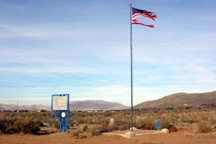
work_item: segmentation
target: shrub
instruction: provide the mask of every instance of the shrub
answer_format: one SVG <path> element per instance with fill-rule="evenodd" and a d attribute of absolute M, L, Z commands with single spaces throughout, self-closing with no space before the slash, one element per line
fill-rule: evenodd
<path fill-rule="evenodd" d="M 89 128 L 87 130 L 88 135 L 91 136 L 98 136 L 100 132 L 97 125 L 93 125 L 89 126 Z"/>
<path fill-rule="evenodd" d="M 135 127 L 139 129 L 144 127 L 145 125 L 145 120 L 147 119 L 141 118 L 140 118 L 136 120 L 135 123 Z"/>
<path fill-rule="evenodd" d="M 109 132 L 117 130 L 117 129 L 114 123 L 110 124 L 108 124 L 107 127 L 107 131 Z"/>
<path fill-rule="evenodd" d="M 83 131 L 86 131 L 88 128 L 88 126 L 86 125 L 83 126 Z"/>
<path fill-rule="evenodd" d="M 5 118 L 0 118 L 0 129 L 1 133 L 11 134 L 15 132 L 14 131 L 13 125 L 16 120 L 16 118 L 4 117 Z"/>
<path fill-rule="evenodd" d="M 130 122 L 125 120 L 126 121 L 114 121 L 114 124 L 115 130 L 125 130 L 130 128 Z"/>
<path fill-rule="evenodd" d="M 83 134 L 79 134 L 79 136 L 75 137 L 79 139 L 87 138 L 87 136 Z"/>
<path fill-rule="evenodd" d="M 81 132 L 82 134 L 82 131 L 81 130 L 77 130 L 75 131 L 71 134 L 75 137 L 78 137 Z"/>
<path fill-rule="evenodd" d="M 212 131 L 211 124 L 210 122 L 203 120 L 199 122 L 198 125 L 198 132 L 205 133 Z"/>
<path fill-rule="evenodd" d="M 188 113 L 186 114 L 181 116 L 180 118 L 182 122 L 190 124 L 194 123 L 198 123 L 198 119 L 199 119 L 196 114 L 192 114 Z"/>
<path fill-rule="evenodd" d="M 53 121 L 53 127 L 59 129 L 60 127 L 59 121 L 56 119 Z"/>
<path fill-rule="evenodd" d="M 24 119 L 20 119 L 15 122 L 13 128 L 14 126 L 14 130 L 19 133 L 23 133 L 25 134 L 29 133 L 34 134 L 38 134 L 36 133 L 40 130 L 39 123 L 38 121 L 35 121 L 31 118 L 28 118 Z"/>
<path fill-rule="evenodd" d="M 161 127 L 162 129 L 165 128 L 169 129 L 171 122 L 171 120 L 167 118 L 165 118 L 161 120 Z"/>
<path fill-rule="evenodd" d="M 80 124 L 75 120 L 71 120 L 70 125 L 71 127 L 78 126 Z"/>
<path fill-rule="evenodd" d="M 102 132 L 108 132 L 108 124 L 104 123 L 105 124 L 102 124 L 100 128 L 100 132 L 104 133 Z"/>
<path fill-rule="evenodd" d="M 155 123 L 155 119 L 151 116 L 147 116 L 149 117 L 139 119 L 135 121 L 135 126 L 136 128 L 140 128 L 148 130 L 152 130 L 156 129 Z"/>

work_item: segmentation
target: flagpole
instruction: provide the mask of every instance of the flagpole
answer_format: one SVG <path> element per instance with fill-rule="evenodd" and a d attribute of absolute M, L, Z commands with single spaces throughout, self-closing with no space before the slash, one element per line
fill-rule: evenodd
<path fill-rule="evenodd" d="M 134 116 L 133 111 L 133 66 L 132 57 L 133 59 L 132 55 L 133 57 L 132 52 L 132 14 L 131 10 L 132 12 L 131 3 L 130 6 L 130 53 L 131 67 L 131 130 L 133 133 L 133 129 L 134 125 L 133 127 L 134 124 L 133 119 L 133 114 Z"/>

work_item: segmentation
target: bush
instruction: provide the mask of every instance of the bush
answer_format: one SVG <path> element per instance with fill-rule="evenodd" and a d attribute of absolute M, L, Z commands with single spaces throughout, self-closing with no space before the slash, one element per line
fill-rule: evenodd
<path fill-rule="evenodd" d="M 164 128 L 170 129 L 169 128 L 171 124 L 171 120 L 167 118 L 165 118 L 161 120 L 161 126 L 162 130 Z"/>
<path fill-rule="evenodd" d="M 50 120 L 50 116 L 52 118 L 49 114 L 50 114 L 50 112 L 45 113 L 31 112 L 32 113 L 23 112 L 17 113 L 19 112 L 0 112 L 0 130 L 2 134 L 8 134 L 21 133 L 26 134 L 28 133 L 33 134 L 37 134 L 39 130 L 40 132 L 40 127 L 44 126 L 44 121 Z"/>
<path fill-rule="evenodd" d="M 86 125 L 83 126 L 83 131 L 86 131 L 88 128 L 88 126 Z"/>
<path fill-rule="evenodd" d="M 77 130 L 75 131 L 71 134 L 75 137 L 78 137 L 81 132 L 82 134 L 82 131 L 81 130 Z"/>
<path fill-rule="evenodd" d="M 205 133 L 213 131 L 212 130 L 211 125 L 212 124 L 208 121 L 203 120 L 199 122 L 198 125 L 198 132 Z"/>
<path fill-rule="evenodd" d="M 109 132 L 117 130 L 126 130 L 130 128 L 130 124 L 129 121 L 114 121 L 114 123 L 107 124 L 105 121 L 102 125 L 101 125 L 99 129 L 100 129 L 100 132 Z"/>
<path fill-rule="evenodd" d="M 155 123 L 155 119 L 151 116 L 149 116 L 145 118 L 141 118 L 135 121 L 135 126 L 136 128 L 140 128 L 148 130 L 152 130 L 156 129 Z"/>
<path fill-rule="evenodd" d="M 181 116 L 181 121 L 185 123 L 192 124 L 193 123 L 197 123 L 198 121 L 198 117 L 197 119 L 196 115 L 188 114 Z"/>
<path fill-rule="evenodd" d="M 13 134 L 14 132 L 13 123 L 14 125 L 14 122 L 18 119 L 14 118 L 4 117 L 5 118 L 0 118 L 0 130 L 3 135 L 3 133 L 8 134 Z"/>
<path fill-rule="evenodd" d="M 37 134 L 38 131 L 40 131 L 40 123 L 37 121 L 33 120 L 33 118 L 28 118 L 24 119 L 20 119 L 15 122 L 13 127 L 16 132 L 21 133 L 28 134 L 26 133 Z"/>
<path fill-rule="evenodd" d="M 145 120 L 147 119 L 143 118 L 140 118 L 136 120 L 135 123 L 135 127 L 139 129 L 144 127 L 145 125 Z"/>
<path fill-rule="evenodd" d="M 60 127 L 59 121 L 56 119 L 53 121 L 53 127 L 59 129 Z"/>
<path fill-rule="evenodd" d="M 115 130 L 126 130 L 130 128 L 130 121 L 128 121 L 124 120 L 126 121 L 114 121 Z"/>
<path fill-rule="evenodd" d="M 98 136 L 100 132 L 97 125 L 92 125 L 88 127 L 87 132 L 89 136 Z"/>

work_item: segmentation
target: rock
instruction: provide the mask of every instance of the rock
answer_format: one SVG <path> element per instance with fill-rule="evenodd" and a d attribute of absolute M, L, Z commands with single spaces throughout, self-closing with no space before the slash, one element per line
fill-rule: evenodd
<path fill-rule="evenodd" d="M 170 134 L 172 132 L 177 132 L 177 128 L 174 126 L 170 126 L 169 129 Z"/>
<path fill-rule="evenodd" d="M 129 129 L 131 130 L 137 130 L 137 128 L 136 127 L 132 127 L 132 128 Z"/>
<path fill-rule="evenodd" d="M 164 132 L 166 134 L 170 133 L 169 132 L 169 130 L 165 128 L 160 131 Z"/>

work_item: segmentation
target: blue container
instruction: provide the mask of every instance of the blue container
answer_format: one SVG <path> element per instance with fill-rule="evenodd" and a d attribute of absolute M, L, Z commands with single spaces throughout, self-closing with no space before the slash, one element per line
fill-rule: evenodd
<path fill-rule="evenodd" d="M 156 119 L 155 122 L 157 131 L 158 130 L 162 129 L 161 128 L 161 120 L 160 119 Z"/>

